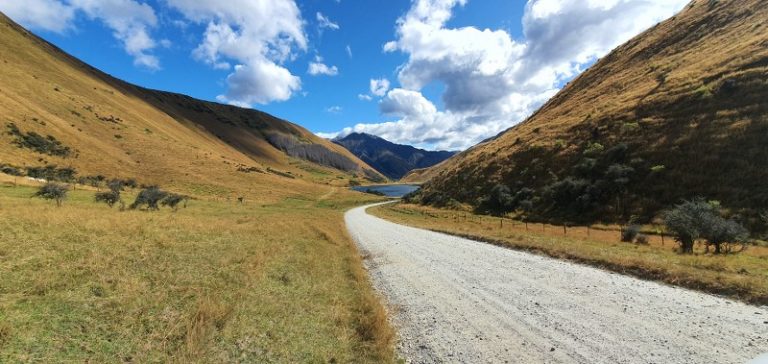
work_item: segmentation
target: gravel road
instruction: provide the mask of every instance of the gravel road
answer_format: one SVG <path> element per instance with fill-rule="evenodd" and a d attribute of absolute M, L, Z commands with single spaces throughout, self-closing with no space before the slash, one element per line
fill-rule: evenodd
<path fill-rule="evenodd" d="M 421 363 L 744 363 L 768 351 L 768 307 L 757 307 L 701 293 L 637 279 L 589 267 L 396 224 L 368 215 L 365 211 L 368 206 L 350 210 L 345 216 L 348 230 L 366 257 L 366 264 L 375 287 L 387 300 L 393 322 L 400 335 L 398 349 L 408 362 Z"/>

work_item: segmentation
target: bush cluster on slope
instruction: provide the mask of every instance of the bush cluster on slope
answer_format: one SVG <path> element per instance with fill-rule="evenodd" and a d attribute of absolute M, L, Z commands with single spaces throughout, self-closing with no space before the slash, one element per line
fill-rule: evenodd
<path fill-rule="evenodd" d="M 23 132 L 13 123 L 8 123 L 7 126 L 8 130 L 8 134 L 15 137 L 14 143 L 21 148 L 27 148 L 39 153 L 54 156 L 63 157 L 67 157 L 71 155 L 71 149 L 63 144 L 53 136 L 49 135 L 45 137 L 35 132 Z"/>

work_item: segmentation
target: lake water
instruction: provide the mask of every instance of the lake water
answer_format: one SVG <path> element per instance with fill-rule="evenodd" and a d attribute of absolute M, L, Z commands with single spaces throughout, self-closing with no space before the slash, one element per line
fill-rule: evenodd
<path fill-rule="evenodd" d="M 354 190 L 362 192 L 366 192 L 367 190 L 371 190 L 383 193 L 387 197 L 399 198 L 405 195 L 414 191 L 418 190 L 420 186 L 416 185 L 373 185 L 369 186 L 359 186 L 353 187 Z"/>

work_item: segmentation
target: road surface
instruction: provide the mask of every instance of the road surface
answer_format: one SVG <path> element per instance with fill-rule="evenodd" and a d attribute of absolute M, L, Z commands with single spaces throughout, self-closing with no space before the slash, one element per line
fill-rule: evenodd
<path fill-rule="evenodd" d="M 366 258 L 366 264 L 375 288 L 384 296 L 400 338 L 398 346 L 401 355 L 410 363 L 739 363 L 744 363 L 768 351 L 768 308 L 752 306 L 706 294 L 620 275 L 594 268 L 392 223 L 366 214 L 366 206 L 350 210 L 345 217 L 349 232 Z"/>

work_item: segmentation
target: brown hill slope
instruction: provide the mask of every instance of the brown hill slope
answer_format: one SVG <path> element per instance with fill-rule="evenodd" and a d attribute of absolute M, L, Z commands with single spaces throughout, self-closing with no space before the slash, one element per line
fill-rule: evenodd
<path fill-rule="evenodd" d="M 755 211 L 768 207 L 768 42 L 768 5 L 762 0 L 697 0 L 690 3 L 681 13 L 643 33 L 615 50 L 573 81 L 526 121 L 492 139 L 456 156 L 426 173 L 430 179 L 419 197 L 422 202 L 439 205 L 462 202 L 490 211 L 494 209 L 491 193 L 495 186 L 508 186 L 509 194 L 500 187 L 495 191 L 510 197 L 504 210 L 529 209 L 540 218 L 570 221 L 626 220 L 632 215 L 650 218 L 660 210 L 682 199 L 700 196 L 721 201 L 724 206 L 739 210 L 756 218 Z"/>
<path fill-rule="evenodd" d="M 143 183 L 156 183 L 199 194 L 250 193 L 264 195 L 273 190 L 291 190 L 304 185 L 309 181 L 335 183 L 354 178 L 383 179 L 380 175 L 345 149 L 313 134 L 299 126 L 258 111 L 198 100 L 182 95 L 146 89 L 118 80 L 83 63 L 34 35 L 0 13 L 0 109 L 2 134 L 0 138 L 0 162 L 22 168 L 49 165 L 75 168 L 79 176 L 103 175 L 109 177 L 132 177 Z"/>

